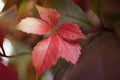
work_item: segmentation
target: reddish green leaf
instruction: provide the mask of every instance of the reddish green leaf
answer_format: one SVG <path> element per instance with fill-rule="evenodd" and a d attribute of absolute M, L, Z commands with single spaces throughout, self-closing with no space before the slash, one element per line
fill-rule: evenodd
<path fill-rule="evenodd" d="M 63 23 L 60 27 L 58 31 L 59 34 L 64 38 L 70 40 L 84 39 L 86 39 L 85 35 L 84 35 L 76 24 L 70 23 Z"/>
<path fill-rule="evenodd" d="M 51 68 L 51 66 L 55 64 L 59 56 L 58 53 L 58 46 L 59 44 L 57 38 L 56 40 L 56 35 L 52 35 L 47 38 L 38 43 L 36 47 L 34 49 L 32 53 L 32 58 L 33 64 L 35 68 L 37 76 L 36 78 L 38 79 L 39 75 L 46 71 L 47 70 Z"/>

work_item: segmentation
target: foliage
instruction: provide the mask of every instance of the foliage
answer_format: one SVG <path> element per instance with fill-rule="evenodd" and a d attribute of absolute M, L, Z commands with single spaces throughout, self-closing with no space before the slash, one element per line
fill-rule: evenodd
<path fill-rule="evenodd" d="M 8 80 L 8 78 L 11 80 L 35 80 L 35 74 L 36 76 L 36 80 L 47 80 L 52 79 L 57 80 L 95 80 L 93 79 L 100 80 L 108 79 L 111 80 L 120 79 L 119 76 L 120 72 L 118 68 L 120 61 L 119 55 L 120 51 L 119 47 L 120 29 L 120 15 L 119 7 L 120 9 L 119 0 L 43 0 L 3 0 L 5 5 L 0 15 L 0 49 L 1 47 L 0 54 L 0 79 L 4 80 Z M 7 39 L 12 43 L 13 48 L 12 55 L 8 55 L 6 50 L 4 40 Z M 4 61 L 4 57 L 10 60 L 8 62 Z M 51 79 L 49 78 L 47 79 L 47 75 L 51 75 Z"/>

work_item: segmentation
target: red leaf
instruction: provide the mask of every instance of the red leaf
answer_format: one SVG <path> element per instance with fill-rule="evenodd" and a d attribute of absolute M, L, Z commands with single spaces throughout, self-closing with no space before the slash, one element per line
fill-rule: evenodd
<path fill-rule="evenodd" d="M 56 35 L 52 35 L 47 38 L 38 43 L 36 47 L 34 49 L 32 53 L 32 58 L 33 64 L 35 68 L 37 76 L 36 77 L 38 80 L 39 75 L 46 71 L 46 70 L 51 68 L 51 66 L 55 64 L 59 56 L 58 53 L 58 47 L 59 43 L 58 45 L 58 39 L 57 41 Z"/>
<path fill-rule="evenodd" d="M 11 67 L 7 66 L 5 66 L 1 61 L 0 63 L 0 80 L 18 80 L 18 77 L 16 71 L 14 71 Z"/>
<path fill-rule="evenodd" d="M 47 38 L 46 38 L 37 44 L 37 45 L 32 52 L 32 58 L 33 66 L 35 67 L 36 73 L 37 74 L 36 79 L 38 80 L 39 76 L 40 75 L 47 70 L 51 68 L 51 66 L 55 64 L 58 58 L 61 56 L 67 60 L 68 61 L 72 62 L 74 64 L 76 63 L 78 59 L 81 52 L 80 51 L 81 47 L 79 45 L 76 41 L 78 39 L 84 39 L 86 38 L 81 31 L 77 25 L 72 23 L 65 23 L 61 25 L 59 29 L 54 28 L 52 27 L 55 27 L 59 20 L 59 14 L 56 10 L 49 8 L 44 8 L 36 6 L 42 19 L 38 19 L 32 18 L 23 19 L 18 25 L 19 29 L 25 32 L 29 33 L 40 34 L 38 35 L 44 34 L 53 28 L 52 32 L 50 36 Z M 73 42 L 70 42 L 70 43 L 63 40 L 62 38 L 68 39 L 69 40 L 73 40 Z"/>
<path fill-rule="evenodd" d="M 18 29 L 24 32 L 36 34 L 41 35 L 47 33 L 49 31 L 50 31 L 51 28 L 44 22 L 42 20 L 34 18 L 26 18 L 22 20 L 18 25 Z"/>
<path fill-rule="evenodd" d="M 54 9 L 50 8 L 45 8 L 37 6 L 36 6 L 42 19 L 46 21 L 47 23 L 48 21 L 48 23 L 51 27 L 55 27 L 59 20 L 59 18 L 60 14 Z"/>
<path fill-rule="evenodd" d="M 82 39 L 86 39 L 85 35 L 84 35 L 76 24 L 70 23 L 63 23 L 60 27 L 58 31 L 59 34 L 64 38 L 68 40 L 73 40 Z"/>
<path fill-rule="evenodd" d="M 77 42 L 70 43 L 65 41 L 58 35 L 57 38 L 58 36 L 59 42 L 59 46 L 58 44 L 59 48 L 59 54 L 68 61 L 72 62 L 74 65 L 76 63 L 78 59 L 81 52 L 80 51 L 81 48 Z"/>
<path fill-rule="evenodd" d="M 3 45 L 4 38 L 6 33 L 6 29 L 4 29 L 4 28 L 0 26 L 0 47 L 4 46 Z"/>

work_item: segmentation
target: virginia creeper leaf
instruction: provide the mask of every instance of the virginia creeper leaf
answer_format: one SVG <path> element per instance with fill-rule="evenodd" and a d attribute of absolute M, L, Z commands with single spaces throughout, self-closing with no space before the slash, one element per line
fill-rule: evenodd
<path fill-rule="evenodd" d="M 91 23 L 86 15 L 82 9 L 78 6 L 72 2 L 68 0 L 57 0 L 53 2 L 50 2 L 44 6 L 51 7 L 57 9 L 58 12 L 60 13 L 61 17 L 60 16 L 61 19 L 59 23 L 60 24 L 64 23 L 65 22 L 73 22 L 78 24 L 79 26 L 80 24 L 80 27 L 86 30 L 87 29 L 91 28 Z"/>
<path fill-rule="evenodd" d="M 47 24 L 43 21 L 39 19 L 33 18 L 26 18 L 22 20 L 18 25 L 18 29 L 24 32 L 36 34 L 41 35 L 46 33 L 51 29 L 48 24 Z"/>
<path fill-rule="evenodd" d="M 34 49 L 32 53 L 32 58 L 33 64 L 35 68 L 37 76 L 36 77 L 38 80 L 39 75 L 46 71 L 47 70 L 51 68 L 51 66 L 55 64 L 59 56 L 58 53 L 58 47 L 59 43 L 58 45 L 58 39 L 57 41 L 56 35 L 52 35 L 47 38 L 38 43 L 36 47 Z"/>
<path fill-rule="evenodd" d="M 58 31 L 59 34 L 64 38 L 70 40 L 84 39 L 87 38 L 85 36 L 81 31 L 77 25 L 73 23 L 63 23 L 60 27 Z"/>
<path fill-rule="evenodd" d="M 76 39 L 82 39 L 86 38 L 82 33 L 78 26 L 75 24 L 71 23 L 67 23 L 67 22 L 62 24 L 59 28 L 60 29 L 55 28 L 55 26 L 59 26 L 57 24 L 59 20 L 59 14 L 56 10 L 49 8 L 45 8 L 39 7 L 37 6 L 38 11 L 40 15 L 41 19 L 29 18 L 24 19 L 18 24 L 18 28 L 23 31 L 29 33 L 40 34 L 38 35 L 44 34 L 53 28 L 50 35 L 48 37 L 41 41 L 37 44 L 32 52 L 32 59 L 33 65 L 35 68 L 37 76 L 36 75 L 36 80 L 38 80 L 39 76 L 40 75 L 47 70 L 51 68 L 51 66 L 55 64 L 56 63 L 58 58 L 61 57 L 65 58 L 68 61 L 72 62 L 74 64 L 76 63 L 78 59 L 81 52 L 80 51 L 81 47 L 79 45 L 76 41 Z M 73 40 L 72 42 L 68 42 L 61 38 L 69 39 L 67 40 Z"/>
<path fill-rule="evenodd" d="M 50 8 L 45 8 L 37 6 L 37 8 L 39 12 L 41 18 L 47 22 L 48 22 L 48 24 L 52 27 L 56 27 L 54 26 L 58 23 L 59 19 L 59 15 L 60 16 L 58 12 L 54 9 Z"/>
<path fill-rule="evenodd" d="M 71 42 L 71 43 L 64 41 L 58 34 L 57 36 L 59 40 L 59 54 L 68 61 L 72 62 L 74 65 L 76 63 L 81 53 L 80 50 L 81 48 L 77 42 Z"/>

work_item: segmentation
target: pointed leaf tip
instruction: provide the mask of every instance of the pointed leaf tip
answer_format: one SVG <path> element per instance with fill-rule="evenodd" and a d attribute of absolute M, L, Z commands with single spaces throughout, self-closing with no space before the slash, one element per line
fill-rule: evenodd
<path fill-rule="evenodd" d="M 60 16 L 60 15 L 55 9 L 51 8 L 47 8 L 41 7 L 37 5 L 36 6 L 36 7 L 39 13 L 41 18 L 47 22 L 51 27 L 55 27 L 59 20 Z"/>

